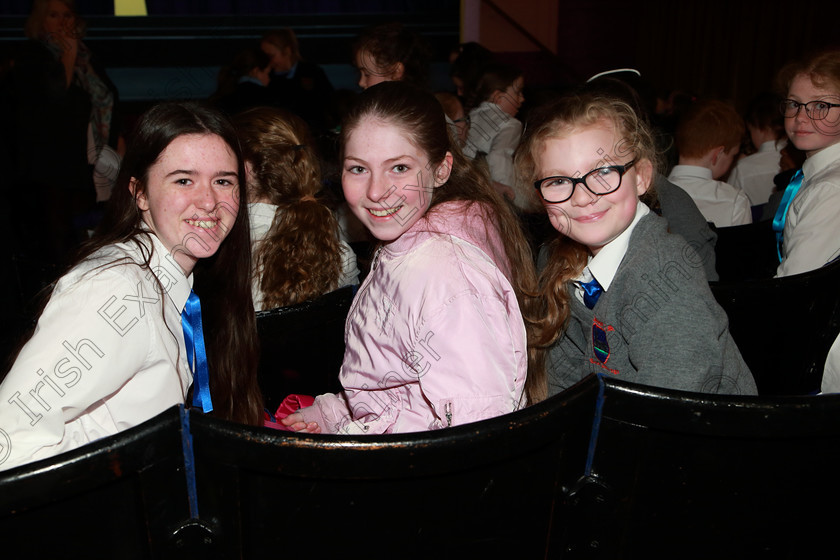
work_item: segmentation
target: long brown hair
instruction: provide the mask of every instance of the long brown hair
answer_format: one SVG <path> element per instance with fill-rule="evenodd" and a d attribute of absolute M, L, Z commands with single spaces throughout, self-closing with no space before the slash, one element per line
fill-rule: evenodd
<path fill-rule="evenodd" d="M 444 161 L 447 151 L 453 155 L 453 165 L 448 181 L 435 190 L 427 215 L 444 202 L 462 201 L 467 203 L 467 208 L 477 204 L 487 228 L 495 228 L 502 242 L 509 267 L 509 280 L 516 294 L 528 332 L 529 348 L 532 337 L 531 329 L 536 291 L 536 277 L 530 248 L 519 220 L 510 206 L 492 186 L 488 176 L 464 156 L 451 134 L 441 105 L 431 93 L 405 82 L 383 82 L 365 90 L 359 97 L 357 103 L 346 115 L 342 128 L 342 146 L 346 145 L 349 134 L 356 128 L 363 118 L 372 117 L 400 127 L 410 139 L 427 157 L 433 170 Z M 530 405 L 545 398 L 547 392 L 544 369 L 536 366 L 529 350 L 529 369 L 524 391 Z"/>
<path fill-rule="evenodd" d="M 256 377 L 259 347 L 250 289 L 250 239 L 246 198 L 240 191 L 237 220 L 214 256 L 199 260 L 194 270 L 194 285 L 203 302 L 202 315 L 210 372 L 210 384 L 214 407 L 212 415 L 246 424 L 261 425 L 263 420 L 263 403 Z M 153 247 L 137 204 L 137 197 L 148 189 L 148 171 L 168 145 L 179 136 L 191 134 L 211 134 L 222 137 L 237 158 L 240 178 L 245 176 L 238 139 L 231 123 L 218 111 L 201 104 L 189 102 L 166 102 L 153 107 L 141 116 L 128 142 L 125 156 L 105 215 L 93 237 L 82 245 L 69 269 L 87 259 L 104 247 L 117 243 L 135 243 L 140 249 L 145 261 L 139 266 L 150 269 Z M 128 186 L 132 179 L 136 179 L 133 195 Z M 154 275 L 162 295 L 164 289 Z"/>
<path fill-rule="evenodd" d="M 606 120 L 612 123 L 619 143 L 615 150 L 634 154 L 636 160 L 648 160 L 656 170 L 658 166 L 657 151 L 649 128 L 629 104 L 616 97 L 612 97 L 593 91 L 582 91 L 565 95 L 536 110 L 528 121 L 519 147 L 514 158 L 520 179 L 529 184 L 537 179 L 539 167 L 536 160 L 546 141 L 551 138 L 563 138 Z M 580 275 L 588 261 L 589 251 L 585 245 L 559 234 L 548 246 L 548 261 L 539 278 L 541 306 L 540 317 L 536 324 L 538 332 L 534 342 L 537 346 L 546 349 L 554 343 L 562 333 L 569 315 L 569 295 L 566 284 Z"/>
<path fill-rule="evenodd" d="M 255 249 L 253 274 L 258 277 L 264 308 L 287 306 L 307 300 L 337 288 L 342 269 L 341 249 L 338 224 L 330 209 L 316 199 L 322 187 L 319 160 L 306 124 L 301 118 L 275 108 L 259 107 L 241 113 L 234 119 L 243 145 L 244 157 L 252 170 L 247 182 L 250 201 L 266 200 L 277 207 L 274 219 L 267 235 Z"/>

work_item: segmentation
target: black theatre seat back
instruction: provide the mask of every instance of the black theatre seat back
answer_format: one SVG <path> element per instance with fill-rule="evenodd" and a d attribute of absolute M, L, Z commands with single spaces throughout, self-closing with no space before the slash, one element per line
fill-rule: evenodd
<path fill-rule="evenodd" d="M 55 457 L 25 465 L 0 473 L 0 544 L 3 558 L 45 558 L 80 559 L 103 558 L 135 559 L 184 557 L 177 535 L 189 526 L 190 512 L 182 442 L 181 414 L 176 406 L 141 425 Z"/>
<path fill-rule="evenodd" d="M 828 350 L 840 331 L 840 259 L 819 269 L 794 276 L 739 282 L 718 282 L 710 284 L 714 297 L 727 313 L 730 324 L 730 331 L 754 377 L 761 395 L 782 395 L 811 394 L 818 391 Z"/>
<path fill-rule="evenodd" d="M 338 375 L 344 356 L 344 330 L 345 322 L 354 294 L 354 287 L 348 286 L 322 296 L 317 299 L 296 305 L 257 312 L 257 324 L 261 346 L 260 362 L 258 373 L 260 386 L 268 409 L 273 412 L 288 394 L 317 395 L 341 390 Z"/>
<path fill-rule="evenodd" d="M 554 526 L 563 527 L 567 521 L 560 505 L 563 490 L 576 481 L 584 465 L 598 384 L 592 378 L 551 399 L 514 413 L 476 423 L 431 432 L 366 436 L 306 435 L 237 426 L 207 417 L 191 416 L 201 517 L 213 525 L 224 557 L 263 558 L 270 556 L 336 558 L 543 558 Z"/>
<path fill-rule="evenodd" d="M 604 379 L 589 465 L 571 500 L 579 505 L 570 532 L 571 558 L 811 558 L 836 556 L 836 542 L 820 529 L 836 522 L 840 495 L 840 395 L 763 398 L 707 395 L 657 389 Z"/>
<path fill-rule="evenodd" d="M 715 246 L 715 259 L 716 270 L 721 282 L 732 282 L 770 278 L 774 276 L 779 263 L 776 247 L 776 235 L 772 228 L 772 221 L 768 220 L 749 224 L 727 227 L 713 228 L 717 235 L 717 240 Z"/>

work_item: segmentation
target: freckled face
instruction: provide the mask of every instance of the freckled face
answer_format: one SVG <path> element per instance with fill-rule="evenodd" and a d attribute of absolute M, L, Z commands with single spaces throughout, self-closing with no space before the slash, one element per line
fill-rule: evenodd
<path fill-rule="evenodd" d="M 602 247 L 620 235 L 634 220 L 638 197 L 647 191 L 651 179 L 652 165 L 646 160 L 642 160 L 629 169 L 623 177 L 619 188 L 610 194 L 597 196 L 593 194 L 580 184 L 576 185 L 572 197 L 563 203 L 544 203 L 553 226 L 561 233 L 587 246 L 592 254 L 596 255 Z M 611 165 L 624 165 L 633 159 L 632 154 L 616 154 L 616 148 L 621 143 L 609 121 L 603 121 L 597 125 L 573 131 L 567 137 L 546 139 L 535 158 L 540 178 L 555 176 L 579 177 L 596 168 Z"/>
<path fill-rule="evenodd" d="M 832 107 L 824 120 L 814 120 L 807 116 L 806 107 L 800 107 L 797 116 L 784 118 L 786 133 L 794 145 L 809 157 L 827 147 L 840 142 L 840 107 Z M 787 97 L 803 104 L 815 100 L 826 101 L 830 103 L 840 104 L 840 92 L 816 86 L 807 75 L 801 74 L 792 81 Z"/>
<path fill-rule="evenodd" d="M 452 156 L 448 151 L 442 163 L 435 165 L 430 163 L 427 156 L 410 141 L 408 135 L 402 128 L 371 117 L 364 117 L 350 133 L 345 145 L 342 175 L 342 187 L 349 206 L 353 212 L 377 239 L 387 242 L 397 239 L 423 216 L 430 206 L 434 189 L 447 182 L 452 166 Z"/>
<path fill-rule="evenodd" d="M 211 134 L 189 134 L 178 137 L 171 142 L 149 169 L 146 190 L 137 193 L 136 200 L 144 221 L 173 256 L 188 276 L 198 259 L 213 256 L 232 228 L 238 213 L 239 195 L 238 161 L 234 153 L 221 137 Z M 138 181 L 133 177 L 129 188 L 135 193 Z"/>

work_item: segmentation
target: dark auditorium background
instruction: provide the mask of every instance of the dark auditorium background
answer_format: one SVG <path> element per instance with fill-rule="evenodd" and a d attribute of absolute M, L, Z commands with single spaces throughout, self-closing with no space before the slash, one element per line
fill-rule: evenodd
<path fill-rule="evenodd" d="M 177 97 L 205 97 L 213 92 L 217 70 L 240 47 L 275 27 L 291 27 L 298 35 L 303 56 L 324 66 L 336 88 L 356 89 L 357 74 L 350 64 L 350 42 L 365 25 L 398 19 L 424 35 L 434 48 L 433 86 L 450 90 L 447 56 L 452 47 L 463 41 L 477 41 L 525 68 L 528 90 L 560 88 L 610 68 L 636 67 L 660 97 L 674 90 L 729 99 L 741 110 L 753 95 L 771 87 L 774 74 L 783 63 L 815 48 L 840 44 L 840 2 L 799 3 L 733 2 L 688 0 L 680 3 L 658 0 L 645 2 L 541 0 L 221 0 L 146 0 L 146 17 L 115 17 L 113 0 L 77 0 L 77 10 L 88 22 L 87 43 L 101 59 L 119 90 L 121 102 L 139 110 L 158 99 Z M 23 26 L 30 7 L 30 0 L 0 0 L 0 71 L 8 68 L 16 43 L 24 40 Z"/>

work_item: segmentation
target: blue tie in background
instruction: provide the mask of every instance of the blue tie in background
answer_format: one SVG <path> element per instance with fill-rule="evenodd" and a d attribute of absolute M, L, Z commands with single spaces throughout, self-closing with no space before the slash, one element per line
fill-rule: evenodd
<path fill-rule="evenodd" d="M 186 346 L 186 351 L 190 368 L 193 372 L 193 406 L 201 408 L 204 413 L 212 412 L 213 408 L 210 392 L 208 367 L 201 315 L 201 310 L 199 297 L 192 290 L 182 313 L 182 324 Z M 193 367 L 193 356 L 195 356 L 195 367 Z"/>
<path fill-rule="evenodd" d="M 593 309 L 603 291 L 602 287 L 594 277 L 592 281 L 586 282 L 579 282 L 584 291 L 584 295 L 583 299 L 584 303 L 589 309 Z"/>
<path fill-rule="evenodd" d="M 791 202 L 801 186 L 803 179 L 803 173 L 801 169 L 796 171 L 791 180 L 786 188 L 772 223 L 772 229 L 776 232 L 777 248 L 777 253 L 779 262 L 783 261 L 781 252 L 783 241 L 783 235 L 786 216 Z"/>

